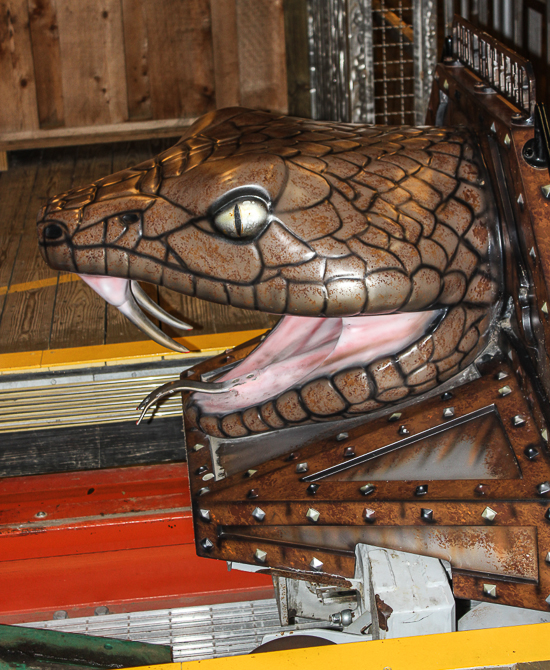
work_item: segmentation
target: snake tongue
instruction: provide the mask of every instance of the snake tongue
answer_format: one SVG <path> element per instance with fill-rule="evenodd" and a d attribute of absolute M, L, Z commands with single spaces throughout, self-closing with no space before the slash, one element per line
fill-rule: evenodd
<path fill-rule="evenodd" d="M 149 298 L 137 282 L 126 279 L 101 276 L 95 276 L 81 274 L 80 277 L 97 293 L 107 302 L 114 306 L 145 334 L 159 344 L 167 348 L 186 354 L 189 350 L 164 333 L 155 325 L 149 319 L 141 310 L 138 304 L 165 323 L 177 328 L 190 329 L 189 325 L 176 319 L 167 313 Z"/>

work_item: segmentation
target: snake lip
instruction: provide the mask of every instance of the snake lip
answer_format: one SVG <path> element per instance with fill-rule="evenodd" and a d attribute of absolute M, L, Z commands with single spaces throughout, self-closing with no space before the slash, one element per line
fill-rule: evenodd
<path fill-rule="evenodd" d="M 320 318 L 314 317 L 285 316 L 258 347 L 240 363 L 217 378 L 216 382 L 226 382 L 237 379 L 246 379 L 245 383 L 214 396 L 203 394 L 198 391 L 192 394 L 191 402 L 195 402 L 203 413 L 219 415 L 257 405 L 280 396 L 290 389 L 297 388 L 322 377 L 329 377 L 341 371 L 358 365 L 365 366 L 383 357 L 395 354 L 417 341 L 438 322 L 443 314 L 442 310 L 365 316 Z M 388 332 L 392 332 L 392 338 L 388 341 Z"/>

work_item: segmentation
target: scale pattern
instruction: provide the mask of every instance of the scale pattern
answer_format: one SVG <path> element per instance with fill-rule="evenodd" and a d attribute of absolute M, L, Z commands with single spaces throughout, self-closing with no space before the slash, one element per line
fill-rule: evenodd
<path fill-rule="evenodd" d="M 200 408 L 191 404 L 189 411 L 209 434 L 237 436 L 305 421 L 365 412 L 432 388 L 468 364 L 484 345 L 499 290 L 495 268 L 499 258 L 494 236 L 496 224 L 492 193 L 472 136 L 465 130 L 427 127 L 382 127 L 303 120 L 231 107 L 202 117 L 173 148 L 145 163 L 52 199 L 39 215 L 39 237 L 45 260 L 58 269 L 144 280 L 211 301 L 273 313 L 333 317 L 442 309 L 447 312 L 435 330 L 400 354 L 316 380 L 260 406 L 227 416 L 200 416 Z M 252 238 L 233 240 L 215 226 L 214 215 L 228 192 L 238 195 L 260 193 L 270 212 L 265 226 Z M 47 239 L 47 228 L 53 221 L 64 231 L 59 239 Z"/>

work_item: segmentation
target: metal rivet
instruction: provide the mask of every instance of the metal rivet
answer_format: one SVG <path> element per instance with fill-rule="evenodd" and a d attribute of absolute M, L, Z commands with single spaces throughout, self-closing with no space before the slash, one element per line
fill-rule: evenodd
<path fill-rule="evenodd" d="M 448 407 L 443 410 L 443 417 L 446 418 L 450 418 L 454 417 L 455 412 L 454 407 Z"/>
<path fill-rule="evenodd" d="M 529 460 L 533 460 L 536 459 L 539 454 L 539 452 L 537 448 L 532 445 L 530 445 L 525 448 L 524 453 Z"/>
<path fill-rule="evenodd" d="M 517 427 L 522 426 L 526 423 L 526 418 L 520 415 L 515 415 L 512 419 L 512 421 L 513 425 Z"/>
<path fill-rule="evenodd" d="M 371 484 L 367 484 L 359 488 L 361 493 L 365 496 L 370 494 L 375 491 L 375 487 Z"/>
<path fill-rule="evenodd" d="M 259 493 L 257 489 L 250 489 L 247 493 L 247 498 L 250 499 L 254 499 L 258 497 L 259 495 Z"/>
<path fill-rule="evenodd" d="M 211 551 L 214 547 L 213 543 L 207 538 L 205 538 L 200 541 L 200 544 L 204 551 Z"/>
<path fill-rule="evenodd" d="M 523 195 L 520 193 L 517 199 L 517 202 L 521 209 L 523 209 L 524 201 Z"/>
<path fill-rule="evenodd" d="M 349 436 L 347 432 L 341 432 L 336 436 L 336 440 L 338 441 L 342 441 L 346 439 L 348 439 Z"/>
<path fill-rule="evenodd" d="M 541 191 L 543 195 L 544 198 L 549 199 L 550 199 L 550 185 L 546 185 L 541 187 Z"/>
<path fill-rule="evenodd" d="M 105 606 L 99 606 L 95 608 L 94 613 L 95 616 L 99 616 L 108 615 L 109 613 L 109 608 Z"/>
<path fill-rule="evenodd" d="M 212 473 L 206 473 L 202 478 L 203 481 L 208 481 L 214 478 L 216 476 Z"/>
<path fill-rule="evenodd" d="M 550 552 L 548 552 L 545 558 L 545 562 L 550 564 Z"/>
<path fill-rule="evenodd" d="M 491 125 L 490 129 L 493 133 L 497 133 L 495 132 L 497 131 L 496 126 L 494 122 Z"/>
<path fill-rule="evenodd" d="M 452 393 L 450 392 L 444 392 L 440 397 L 442 401 L 447 401 L 453 398 L 454 397 Z"/>
<path fill-rule="evenodd" d="M 512 390 L 510 386 L 506 385 L 498 390 L 498 393 L 503 397 L 508 395 L 512 393 Z"/>
<path fill-rule="evenodd" d="M 47 515 L 47 513 L 43 511 L 40 511 L 35 514 L 36 519 L 37 518 L 45 518 Z"/>
<path fill-rule="evenodd" d="M 296 473 L 304 473 L 308 471 L 308 463 L 306 462 L 301 463 L 297 464 L 296 469 Z"/>
<path fill-rule="evenodd" d="M 422 520 L 427 521 L 432 521 L 433 519 L 433 510 L 431 509 L 425 508 L 421 508 L 420 516 Z"/>
<path fill-rule="evenodd" d="M 544 495 L 550 492 L 550 482 L 548 481 L 547 481 L 537 485 L 537 491 L 540 495 Z"/>
<path fill-rule="evenodd" d="M 263 521 L 266 515 L 264 511 L 261 508 L 257 507 L 253 510 L 252 515 L 256 520 L 260 522 Z"/>
<path fill-rule="evenodd" d="M 369 523 L 373 523 L 375 520 L 376 515 L 374 510 L 373 510 L 369 508 L 365 508 L 363 515 L 364 520 Z"/>
<path fill-rule="evenodd" d="M 497 380 L 501 381 L 509 376 L 508 373 L 501 371 L 497 374 Z"/>
<path fill-rule="evenodd" d="M 400 412 L 395 412 L 388 417 L 388 421 L 390 422 L 394 422 L 400 419 L 402 415 L 402 413 Z"/>
<path fill-rule="evenodd" d="M 425 485 L 420 485 L 416 487 L 415 494 L 417 496 L 419 496 L 426 495 L 428 491 L 428 485 L 424 484 Z"/>
<path fill-rule="evenodd" d="M 313 483 L 309 485 L 306 490 L 308 495 L 315 495 L 320 486 L 321 485 Z"/>
<path fill-rule="evenodd" d="M 306 517 L 311 521 L 315 523 L 319 520 L 320 516 L 320 512 L 312 508 L 309 508 L 306 514 Z"/>
<path fill-rule="evenodd" d="M 323 563 L 316 558 L 314 556 L 309 565 L 312 569 L 316 571 L 320 571 L 323 567 Z"/>
<path fill-rule="evenodd" d="M 403 425 L 401 425 L 398 430 L 398 434 L 403 435 L 409 435 L 409 430 Z"/>
<path fill-rule="evenodd" d="M 498 513 L 491 508 L 487 506 L 483 511 L 481 515 L 485 520 L 493 522 L 496 517 Z"/>
<path fill-rule="evenodd" d="M 264 551 L 258 548 L 255 552 L 254 555 L 255 560 L 256 560 L 261 563 L 265 563 L 267 558 L 267 552 Z"/>
<path fill-rule="evenodd" d="M 475 494 L 481 496 L 485 495 L 486 491 L 486 487 L 482 484 L 478 484 L 475 488 L 474 490 Z"/>
<path fill-rule="evenodd" d="M 483 584 L 483 594 L 490 597 L 495 598 L 497 597 L 497 589 L 496 585 L 492 584 Z"/>
<path fill-rule="evenodd" d="M 194 444 L 193 451 L 197 452 L 206 446 L 207 445 L 205 445 L 201 443 Z"/>
<path fill-rule="evenodd" d="M 201 496 L 206 494 L 210 492 L 210 489 L 207 487 L 202 487 L 198 492 L 198 496 Z"/>
<path fill-rule="evenodd" d="M 505 146 L 508 147 L 511 145 L 511 139 L 509 135 L 507 134 L 506 134 L 503 141 Z"/>
<path fill-rule="evenodd" d="M 535 247 L 531 247 L 530 251 L 529 252 L 529 256 L 534 260 L 536 260 L 536 252 L 534 248 Z"/>
<path fill-rule="evenodd" d="M 196 474 L 199 475 L 201 475 L 208 471 L 208 467 L 206 465 L 202 465 L 196 470 Z"/>
<path fill-rule="evenodd" d="M 292 452 L 285 458 L 285 461 L 289 461 L 289 462 L 297 459 L 298 457 L 298 455 L 296 453 Z"/>
<path fill-rule="evenodd" d="M 343 456 L 345 458 L 351 458 L 355 457 L 356 453 L 355 455 L 354 447 L 347 447 L 344 449 Z"/>
<path fill-rule="evenodd" d="M 199 514 L 200 518 L 204 521 L 209 522 L 211 521 L 211 515 L 210 510 L 204 509 L 199 509 Z"/>
<path fill-rule="evenodd" d="M 58 610 L 54 612 L 53 617 L 54 620 L 63 620 L 68 618 L 68 612 L 64 610 Z"/>
<path fill-rule="evenodd" d="M 544 441 L 548 442 L 548 433 L 546 428 L 545 428 L 541 430 L 541 435 Z"/>
<path fill-rule="evenodd" d="M 245 476 L 245 477 L 249 478 L 256 474 L 257 470 L 251 469 L 250 469 L 246 471 Z"/>
<path fill-rule="evenodd" d="M 541 310 L 546 317 L 548 316 L 548 307 L 547 302 L 544 302 L 541 307 Z"/>

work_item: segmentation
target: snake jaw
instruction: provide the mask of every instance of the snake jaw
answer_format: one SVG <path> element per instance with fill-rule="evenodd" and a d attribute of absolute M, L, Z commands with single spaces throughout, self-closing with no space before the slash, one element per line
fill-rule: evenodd
<path fill-rule="evenodd" d="M 188 349 L 167 335 L 151 322 L 147 316 L 141 311 L 140 306 L 163 322 L 173 327 L 188 330 L 192 328 L 189 324 L 179 321 L 166 312 L 150 299 L 136 281 L 121 278 L 80 274 L 79 276 L 97 293 L 107 302 L 115 307 L 146 335 L 159 344 L 165 347 L 181 353 L 189 353 Z"/>

